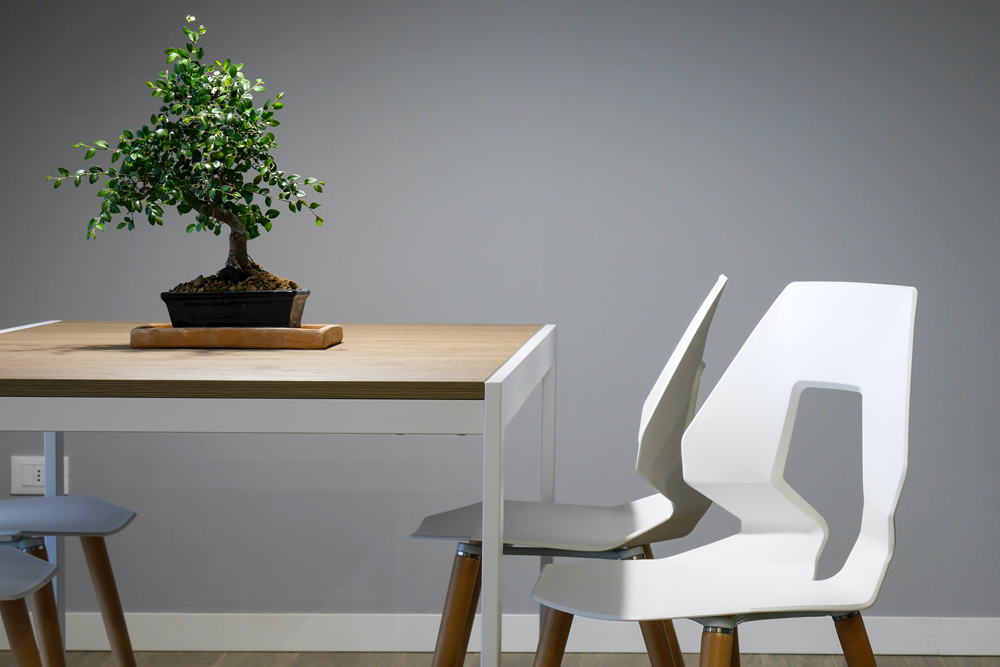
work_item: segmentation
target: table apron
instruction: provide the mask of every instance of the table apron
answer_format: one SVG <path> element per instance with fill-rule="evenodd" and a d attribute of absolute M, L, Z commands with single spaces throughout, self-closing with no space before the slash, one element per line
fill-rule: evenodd
<path fill-rule="evenodd" d="M 121 432 L 220 433 L 427 434 L 484 434 L 484 400 L 353 400 L 331 399 L 226 399 L 49 397 L 0 397 L 0 431 Z"/>

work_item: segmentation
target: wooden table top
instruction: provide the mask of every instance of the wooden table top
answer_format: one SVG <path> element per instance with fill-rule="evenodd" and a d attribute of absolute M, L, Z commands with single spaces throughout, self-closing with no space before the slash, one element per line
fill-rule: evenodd
<path fill-rule="evenodd" d="M 129 333 L 139 322 L 76 322 L 56 323 L 0 334 L 0 396 L 227 398 L 420 399 L 483 400 L 486 380 L 539 330 L 541 325 L 480 325 L 344 324 L 344 342 L 325 350 L 130 349 Z"/>

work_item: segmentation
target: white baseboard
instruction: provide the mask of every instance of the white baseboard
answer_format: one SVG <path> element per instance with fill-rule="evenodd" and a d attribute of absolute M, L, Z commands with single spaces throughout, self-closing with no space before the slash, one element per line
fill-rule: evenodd
<path fill-rule="evenodd" d="M 135 650 L 218 651 L 279 651 L 420 652 L 433 651 L 440 616 L 432 614 L 332 614 L 136 613 L 125 615 Z M 1000 655 L 1000 618 L 870 617 L 864 619 L 876 654 L 947 655 Z M 748 653 L 836 654 L 841 650 L 830 618 L 804 618 L 747 623 L 740 626 L 740 651 Z M 567 647 L 567 652 L 645 652 L 637 623 L 610 622 L 576 618 Z M 102 622 L 98 613 L 69 613 L 67 619 L 67 650 L 109 650 Z M 510 652 L 534 652 L 538 635 L 538 620 L 536 615 L 516 614 L 504 616 L 503 649 Z M 701 628 L 692 621 L 682 620 L 675 623 L 683 651 L 698 652 Z M 469 651 L 479 651 L 478 616 Z M 0 648 L 7 649 L 6 638 L 0 635 Z"/>

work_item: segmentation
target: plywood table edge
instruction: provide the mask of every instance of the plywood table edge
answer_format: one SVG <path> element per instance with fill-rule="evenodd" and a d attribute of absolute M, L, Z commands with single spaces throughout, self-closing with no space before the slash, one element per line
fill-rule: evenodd
<path fill-rule="evenodd" d="M 364 400 L 483 400 L 485 396 L 485 382 L 469 382 L 401 381 L 397 382 L 275 381 L 249 382 L 209 380 L 55 380 L 0 380 L 0 397 L 71 398 L 182 398 Z"/>

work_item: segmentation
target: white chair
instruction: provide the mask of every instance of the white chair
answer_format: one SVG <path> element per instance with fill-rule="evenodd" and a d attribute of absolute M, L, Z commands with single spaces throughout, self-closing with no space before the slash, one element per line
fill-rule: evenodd
<path fill-rule="evenodd" d="M 636 470 L 660 493 L 615 507 L 604 507 L 506 500 L 504 507 L 504 554 L 623 559 L 651 558 L 650 543 L 687 536 L 707 510 L 711 502 L 684 483 L 680 461 L 681 435 L 693 416 L 701 372 L 704 367 L 702 358 L 708 331 L 727 278 L 721 275 L 682 337 L 645 402 L 642 412 Z M 458 544 L 433 661 L 433 667 L 461 667 L 464 661 L 481 586 L 479 564 L 482 535 L 482 503 L 478 503 L 425 518 L 411 538 L 457 540 Z M 657 620 L 640 624 L 653 667 L 684 667 L 672 623 Z M 545 664 L 558 664 L 562 657 L 573 616 L 548 609 L 542 623 L 539 646 L 544 648 L 540 660 Z"/>
<path fill-rule="evenodd" d="M 849 667 L 874 666 L 874 659 L 859 611 L 873 605 L 894 551 L 894 513 L 906 471 L 910 375 L 916 290 L 908 287 L 843 283 L 792 283 L 781 294 L 748 339 L 683 436 L 683 477 L 688 484 L 742 520 L 739 534 L 669 558 L 630 562 L 590 562 L 549 565 L 543 570 L 531 597 L 542 604 L 569 613 L 610 620 L 694 618 L 703 624 L 702 665 L 724 667 L 730 663 L 735 625 L 749 620 L 816 615 L 832 615 Z M 825 520 L 782 478 L 800 395 L 810 386 L 862 393 L 863 511 L 860 534 L 844 566 L 832 578 L 816 580 L 816 565 L 829 533 Z"/>
<path fill-rule="evenodd" d="M 42 536 L 75 536 L 80 538 L 112 651 L 117 667 L 135 667 L 135 660 L 104 538 L 123 530 L 135 517 L 134 512 L 86 495 L 9 499 L 0 501 L 0 535 L 12 538 L 12 544 L 41 564 L 49 559 Z M 33 592 L 30 599 L 38 628 L 41 657 L 44 667 L 65 667 L 65 656 L 52 585 L 46 583 Z M 7 552 L 15 549 L 6 548 L 0 551 Z"/>
<path fill-rule="evenodd" d="M 0 545 L 0 612 L 14 661 L 15 667 L 41 667 L 40 655 L 34 636 L 25 598 L 46 586 L 55 575 L 57 568 L 53 565 L 22 553 L 16 549 Z"/>

